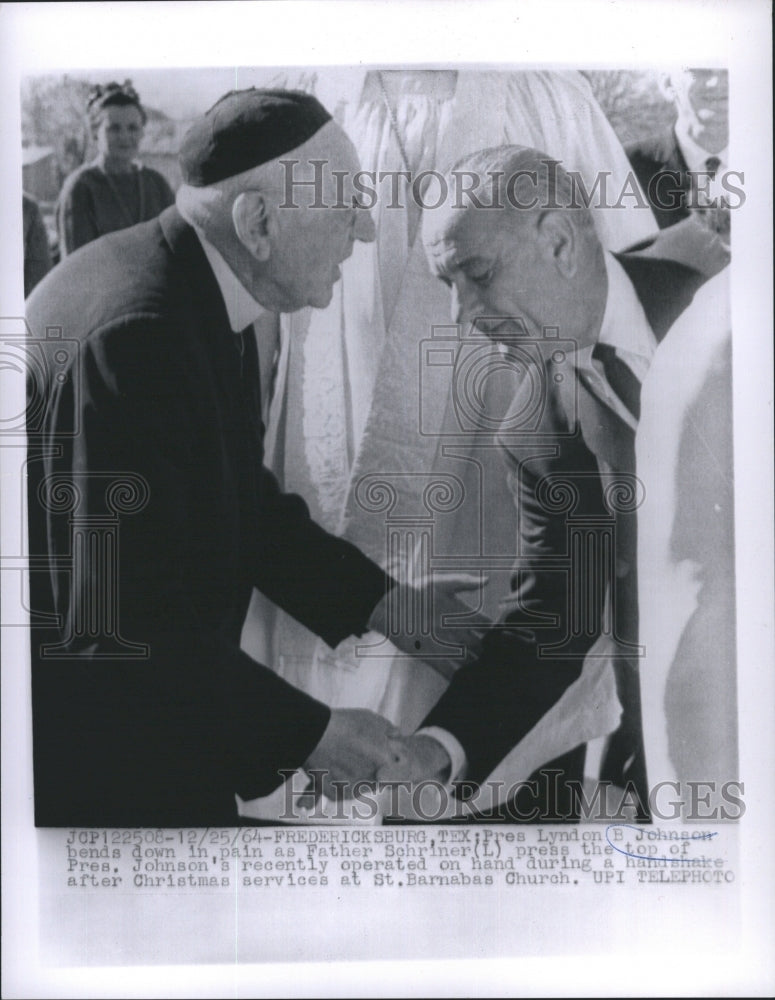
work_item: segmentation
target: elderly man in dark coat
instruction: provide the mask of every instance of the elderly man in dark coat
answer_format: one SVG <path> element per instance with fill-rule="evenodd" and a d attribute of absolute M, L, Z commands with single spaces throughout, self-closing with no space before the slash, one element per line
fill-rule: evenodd
<path fill-rule="evenodd" d="M 184 183 L 175 206 L 155 220 L 99 239 L 72 255 L 41 284 L 28 303 L 28 324 L 47 364 L 29 374 L 29 513 L 36 821 L 38 825 L 211 825 L 237 822 L 235 794 L 250 800 L 278 788 L 286 769 L 323 769 L 329 781 L 372 777 L 396 753 L 387 721 L 367 711 L 328 709 L 240 651 L 240 631 L 254 586 L 333 645 L 370 627 L 386 627 L 386 602 L 395 582 L 354 547 L 317 527 L 300 497 L 285 495 L 264 467 L 258 353 L 253 324 L 265 312 L 326 305 L 355 240 L 373 240 L 373 224 L 352 196 L 351 179 L 359 167 L 351 142 L 314 98 L 293 92 L 253 90 L 229 93 L 191 128 L 181 148 Z M 406 639 L 411 652 L 425 654 L 422 643 Z M 437 598 L 437 611 L 455 607 Z"/>

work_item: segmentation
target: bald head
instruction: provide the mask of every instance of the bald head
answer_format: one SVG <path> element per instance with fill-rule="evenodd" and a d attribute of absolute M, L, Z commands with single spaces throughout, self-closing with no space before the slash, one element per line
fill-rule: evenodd
<path fill-rule="evenodd" d="M 446 175 L 447 198 L 438 209 L 426 212 L 422 234 L 431 271 L 451 288 L 453 317 L 456 322 L 475 325 L 493 339 L 507 342 L 527 331 L 531 338 L 541 339 L 544 327 L 558 327 L 561 335 L 582 341 L 596 336 L 604 309 L 607 287 L 603 253 L 588 209 L 575 204 L 575 193 L 569 177 L 557 161 L 537 150 L 526 147 L 508 146 L 480 151 L 460 161 Z"/>

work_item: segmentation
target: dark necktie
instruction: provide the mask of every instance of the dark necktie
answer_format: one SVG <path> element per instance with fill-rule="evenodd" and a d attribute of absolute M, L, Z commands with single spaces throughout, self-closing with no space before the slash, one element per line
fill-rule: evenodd
<path fill-rule="evenodd" d="M 240 378 L 244 396 L 248 405 L 251 418 L 261 424 L 261 432 L 263 436 L 263 425 L 261 421 L 261 390 L 259 372 L 259 363 L 255 332 L 252 323 L 242 331 L 234 335 L 236 340 L 239 363 Z"/>
<path fill-rule="evenodd" d="M 636 817 L 640 821 L 648 819 L 648 789 L 646 777 L 642 730 L 639 681 L 635 662 L 631 657 L 623 656 L 615 658 L 614 665 L 618 695 L 623 711 L 619 728 L 608 738 L 600 774 L 600 778 L 625 789 L 632 781 L 640 801 Z M 639 421 L 641 383 L 626 363 L 618 357 L 614 348 L 605 344 L 597 344 L 591 355 L 601 363 L 607 381 L 611 389 L 635 418 Z M 617 515 L 617 555 L 634 555 L 637 547 L 634 516 L 622 513 Z M 621 590 L 614 584 L 619 607 L 624 607 L 637 592 L 636 574 L 632 571 L 629 581 Z M 632 460 L 634 472 L 634 454 Z M 637 622 L 637 610 L 634 615 Z"/>
<path fill-rule="evenodd" d="M 606 380 L 612 390 L 637 421 L 640 417 L 640 404 L 641 384 L 630 368 L 617 354 L 613 346 L 597 343 L 594 348 L 592 354 L 593 359 L 598 360 L 602 365 Z"/>
<path fill-rule="evenodd" d="M 699 205 L 693 209 L 694 215 L 703 226 L 717 233 L 721 238 L 725 245 L 729 246 L 731 225 L 729 203 L 725 197 L 708 193 L 707 197 L 708 203 Z M 705 169 L 710 179 L 714 180 L 721 165 L 721 160 L 718 156 L 712 155 L 705 159 Z"/>

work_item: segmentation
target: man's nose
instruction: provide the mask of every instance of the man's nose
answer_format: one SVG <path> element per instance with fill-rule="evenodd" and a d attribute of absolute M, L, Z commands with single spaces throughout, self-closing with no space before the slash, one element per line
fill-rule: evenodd
<path fill-rule="evenodd" d="M 370 212 L 366 209 L 356 209 L 355 223 L 353 229 L 353 234 L 355 240 L 367 243 L 373 242 L 376 237 L 376 229 Z"/>

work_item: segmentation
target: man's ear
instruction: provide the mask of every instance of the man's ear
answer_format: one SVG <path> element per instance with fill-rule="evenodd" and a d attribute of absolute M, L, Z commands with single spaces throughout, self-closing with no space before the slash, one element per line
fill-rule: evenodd
<path fill-rule="evenodd" d="M 262 262 L 268 260 L 271 254 L 273 240 L 277 232 L 277 219 L 273 203 L 261 191 L 253 190 L 240 193 L 235 200 L 232 209 L 232 218 L 237 236 L 255 259 Z"/>
<path fill-rule="evenodd" d="M 578 234 L 567 210 L 557 210 L 544 212 L 538 220 L 537 227 L 539 244 L 543 253 L 566 278 L 573 278 L 577 272 Z"/>

